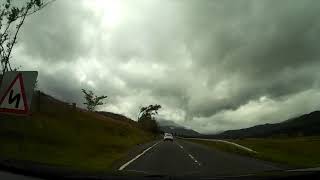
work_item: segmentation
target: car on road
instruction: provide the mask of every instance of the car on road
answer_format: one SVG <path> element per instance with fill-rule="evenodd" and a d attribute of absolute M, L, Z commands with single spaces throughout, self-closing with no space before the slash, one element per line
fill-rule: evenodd
<path fill-rule="evenodd" d="M 173 141 L 173 135 L 169 133 L 165 133 L 164 136 L 163 140 L 166 141 Z"/>

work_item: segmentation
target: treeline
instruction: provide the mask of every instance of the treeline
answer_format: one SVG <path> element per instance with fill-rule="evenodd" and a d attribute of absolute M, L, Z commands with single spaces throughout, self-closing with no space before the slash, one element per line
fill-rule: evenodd
<path fill-rule="evenodd" d="M 141 128 L 145 130 L 157 134 L 155 133 L 160 133 L 159 125 L 158 124 L 155 119 L 155 115 L 157 115 L 158 111 L 161 107 L 161 105 L 156 104 L 154 105 L 150 105 L 143 107 L 140 108 L 139 113 L 138 119 L 138 123 Z M 85 102 L 84 103 L 86 106 L 88 111 L 95 111 L 95 110 L 97 106 L 105 104 L 104 100 L 108 97 L 104 95 L 100 96 L 95 95 L 93 91 L 89 90 L 82 89 L 82 91 L 84 95 Z"/>

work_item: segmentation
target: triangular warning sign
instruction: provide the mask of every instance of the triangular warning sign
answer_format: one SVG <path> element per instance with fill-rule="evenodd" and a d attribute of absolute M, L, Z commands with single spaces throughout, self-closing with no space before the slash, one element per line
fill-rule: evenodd
<path fill-rule="evenodd" d="M 19 73 L 14 79 L 4 94 L 1 98 L 0 103 L 0 112 L 5 112 L 21 114 L 25 114 L 27 113 L 29 109 L 25 93 L 23 78 L 21 73 Z"/>

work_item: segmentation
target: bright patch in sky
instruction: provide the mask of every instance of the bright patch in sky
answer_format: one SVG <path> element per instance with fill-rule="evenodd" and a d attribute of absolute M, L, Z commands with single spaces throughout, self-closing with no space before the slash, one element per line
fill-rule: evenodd
<path fill-rule="evenodd" d="M 88 1 L 84 1 L 85 5 L 86 6 L 93 10 L 97 16 L 101 17 L 102 23 L 104 25 L 108 27 L 109 28 L 113 28 L 119 25 L 122 21 L 124 16 L 124 12 L 122 3 L 118 0 L 92 0 Z"/>

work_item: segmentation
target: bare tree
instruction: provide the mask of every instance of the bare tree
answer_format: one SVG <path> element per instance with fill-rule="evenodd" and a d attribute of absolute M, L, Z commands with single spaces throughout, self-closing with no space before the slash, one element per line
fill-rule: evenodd
<path fill-rule="evenodd" d="M 20 30 L 25 21 L 26 17 L 42 9 L 46 6 L 56 0 L 29 0 L 21 2 L 21 0 L 13 1 L 15 0 L 4 0 L 0 4 L 0 60 L 2 71 L 2 75 L 9 70 L 15 70 L 11 67 L 10 60 L 12 51 L 14 46 L 17 42 L 17 37 Z"/>
<path fill-rule="evenodd" d="M 82 89 L 83 94 L 84 92 L 84 97 L 86 101 L 84 104 L 86 105 L 88 110 L 90 111 L 94 111 L 97 106 L 102 105 L 104 104 L 103 99 L 107 98 L 107 96 L 98 96 L 94 95 L 93 91 L 90 90 L 88 91 L 84 89 Z"/>

